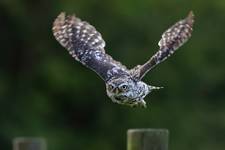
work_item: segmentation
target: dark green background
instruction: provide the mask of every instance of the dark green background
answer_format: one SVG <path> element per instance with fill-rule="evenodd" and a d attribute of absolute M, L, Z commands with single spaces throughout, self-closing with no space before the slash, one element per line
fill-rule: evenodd
<path fill-rule="evenodd" d="M 24 0 L 0 0 L 0 7 L 0 106 L 0 149 L 8 150 L 12 149 L 11 141 L 16 136 L 40 136 L 48 139 L 48 150 L 67 150 L 76 149 L 83 150 L 87 149 L 98 150 L 126 150 L 126 130 L 130 128 L 166 128 L 170 130 L 170 150 L 225 150 L 225 0 L 212 1 L 200 0 L 170 0 L 166 1 L 160 0 L 113 0 L 109 1 L 91 0 L 44 0 L 40 1 Z M 130 68 L 138 64 L 144 63 L 158 48 L 157 44 L 162 33 L 171 25 L 188 14 L 190 10 L 194 11 L 196 19 L 192 38 L 174 55 L 165 62 L 161 64 L 144 78 L 147 83 L 158 86 L 165 86 L 162 90 L 151 93 L 146 99 L 148 105 L 148 109 L 132 108 L 113 104 L 106 95 L 104 82 L 93 72 L 84 67 L 73 59 L 64 48 L 60 46 L 53 36 L 51 30 L 52 23 L 56 16 L 62 11 L 73 13 L 95 26 L 105 39 L 107 52 Z"/>

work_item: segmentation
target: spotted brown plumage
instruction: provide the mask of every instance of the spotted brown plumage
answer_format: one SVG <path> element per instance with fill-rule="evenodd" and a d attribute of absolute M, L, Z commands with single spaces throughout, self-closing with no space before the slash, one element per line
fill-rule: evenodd
<path fill-rule="evenodd" d="M 106 54 L 104 49 L 105 45 L 105 41 L 102 38 L 101 34 L 98 32 L 96 30 L 93 26 L 88 23 L 84 21 L 82 21 L 74 15 L 68 15 L 67 17 L 65 13 L 61 13 L 56 19 L 53 24 L 53 28 L 52 28 L 54 36 L 61 45 L 67 49 L 72 56 L 73 57 L 87 67 L 95 71 L 103 80 L 107 81 L 113 77 L 118 76 L 122 75 L 120 74 L 128 75 L 128 71 L 125 66 L 124 66 L 119 62 L 115 61 L 110 55 Z"/>
<path fill-rule="evenodd" d="M 151 57 L 149 61 L 147 61 L 144 65 L 140 66 L 140 65 L 136 67 L 135 74 L 133 75 L 139 79 L 142 79 L 148 71 L 149 71 L 153 68 L 158 64 L 165 60 L 170 56 L 181 46 L 191 37 L 193 22 L 194 24 L 194 16 L 192 10 L 185 19 L 181 20 L 176 23 L 171 27 L 164 32 L 161 39 L 158 43 L 159 47 L 159 50 Z"/>
<path fill-rule="evenodd" d="M 145 76 L 145 74 L 153 68 L 158 64 L 166 59 L 171 55 L 182 45 L 191 37 L 193 23 L 194 21 L 194 17 L 191 11 L 188 16 L 184 20 L 179 21 L 163 33 L 161 39 L 158 44 L 160 49 L 143 65 L 139 65 L 129 70 L 123 65 L 119 62 L 114 60 L 110 55 L 106 54 L 105 49 L 105 42 L 102 37 L 100 33 L 91 25 L 87 22 L 80 19 L 74 15 L 66 15 L 65 13 L 61 13 L 54 21 L 52 30 L 54 35 L 56 39 L 61 45 L 67 49 L 72 56 L 74 58 L 85 66 L 93 70 L 105 81 L 107 94 L 115 103 L 131 106 L 135 106 L 146 107 L 146 104 L 144 100 L 145 96 L 149 94 L 153 90 L 157 90 L 161 88 L 149 85 L 140 80 Z"/>

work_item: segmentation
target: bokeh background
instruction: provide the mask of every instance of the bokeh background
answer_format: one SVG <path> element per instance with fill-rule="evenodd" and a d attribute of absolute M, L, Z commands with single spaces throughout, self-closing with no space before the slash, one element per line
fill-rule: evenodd
<path fill-rule="evenodd" d="M 168 1 L 158 0 L 113 0 L 109 1 L 89 0 L 0 0 L 0 42 L 1 46 L 0 65 L 0 149 L 12 150 L 12 138 L 19 136 L 32 136 L 45 137 L 48 141 L 48 150 L 90 149 L 95 150 L 126 150 L 126 131 L 130 128 L 166 128 L 170 130 L 170 150 L 225 150 L 225 144 L 225 8 L 225 0 L 214 1 L 198 0 L 172 0 Z M 161 64 L 145 77 L 144 81 L 153 85 L 166 87 L 164 89 L 152 93 L 146 98 L 148 109 L 134 108 L 113 104 L 106 95 L 104 82 L 93 72 L 87 69 L 77 62 L 73 60 L 66 50 L 60 46 L 53 36 L 51 30 L 52 23 L 56 16 L 62 11 L 73 13 L 95 26 L 107 43 L 106 49 L 109 54 L 130 68 L 138 64 L 144 63 L 158 48 L 157 43 L 161 35 L 167 28 L 178 20 L 185 17 L 190 10 L 194 11 L 196 19 L 192 38 L 174 55 L 165 62 Z"/>

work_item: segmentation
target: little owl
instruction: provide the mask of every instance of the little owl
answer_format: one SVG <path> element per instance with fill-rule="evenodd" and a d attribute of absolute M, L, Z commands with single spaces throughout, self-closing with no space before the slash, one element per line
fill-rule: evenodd
<path fill-rule="evenodd" d="M 158 44 L 160 49 L 143 65 L 138 65 L 132 69 L 128 69 L 123 65 L 119 62 L 114 60 L 110 55 L 106 54 L 104 47 L 105 47 L 105 42 L 102 37 L 100 33 L 91 25 L 87 22 L 80 19 L 74 15 L 66 15 L 65 13 L 61 13 L 54 21 L 52 30 L 55 37 L 58 42 L 64 47 L 65 47 L 72 56 L 74 58 L 88 68 L 89 68 L 96 72 L 104 81 L 106 85 L 106 90 L 107 94 L 113 102 L 120 104 L 127 105 L 133 107 L 146 107 L 146 103 L 144 100 L 145 96 L 149 94 L 153 90 L 157 90 L 161 88 L 161 87 L 152 86 L 145 83 L 146 82 L 141 81 L 148 71 L 152 70 L 155 66 L 165 60 L 171 55 L 191 37 L 193 23 L 194 21 L 194 16 L 191 11 L 186 18 L 177 22 L 171 27 L 162 34 L 162 37 Z"/>

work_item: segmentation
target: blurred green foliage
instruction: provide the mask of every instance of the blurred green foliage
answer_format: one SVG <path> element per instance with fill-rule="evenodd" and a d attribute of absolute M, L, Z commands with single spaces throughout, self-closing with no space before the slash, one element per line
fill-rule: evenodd
<path fill-rule="evenodd" d="M 21 136 L 39 136 L 48 138 L 48 150 L 90 149 L 95 150 L 119 150 L 126 149 L 126 129 L 131 128 L 166 128 L 170 130 L 170 150 L 225 150 L 225 45 L 225 0 L 214 1 L 196 0 L 172 0 L 168 1 L 158 0 L 114 0 L 110 1 L 90 0 L 36 0 L 0 0 L 0 41 L 1 45 L 0 66 L 0 147 L 5 150 L 12 149 L 11 142 L 14 137 Z M 145 98 L 148 104 L 148 109 L 131 108 L 114 104 L 110 100 L 106 95 L 103 81 L 94 73 L 73 60 L 64 48 L 62 48 L 54 38 L 51 31 L 52 22 L 61 11 L 73 13 L 94 25 L 103 36 L 107 44 L 107 52 L 131 68 L 137 64 L 143 64 L 158 48 L 157 43 L 163 31 L 178 20 L 186 16 L 189 10 L 193 10 L 196 17 L 193 35 L 189 42 L 182 47 L 177 53 L 146 76 L 144 80 L 152 85 L 165 86 L 163 90 L 154 92 Z"/>

